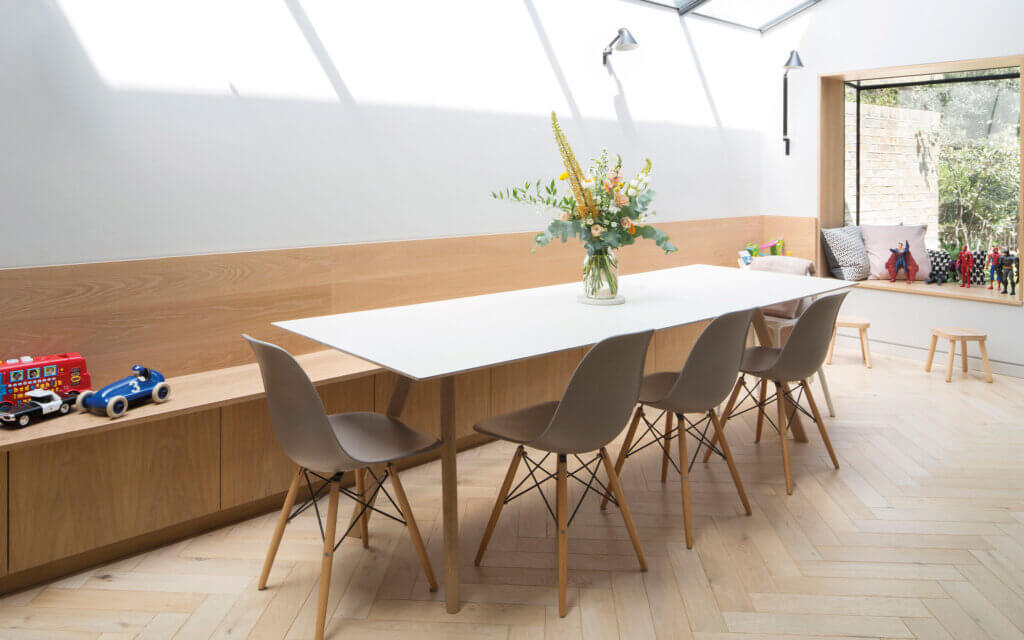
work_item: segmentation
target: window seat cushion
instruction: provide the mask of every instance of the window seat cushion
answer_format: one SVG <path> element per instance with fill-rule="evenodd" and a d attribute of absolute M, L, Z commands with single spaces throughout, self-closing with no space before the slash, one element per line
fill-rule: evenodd
<path fill-rule="evenodd" d="M 899 242 L 909 243 L 909 249 L 919 267 L 917 278 L 926 281 L 930 276 L 932 267 L 931 260 L 925 244 L 926 225 L 860 225 L 860 230 L 868 256 L 870 267 L 869 279 L 890 279 L 885 265 L 891 254 L 890 250 L 896 248 Z M 902 270 L 897 279 L 905 279 L 906 275 Z"/>
<path fill-rule="evenodd" d="M 837 279 L 857 281 L 867 279 L 870 273 L 870 263 L 863 239 L 859 228 L 855 226 L 845 226 L 837 228 L 821 229 L 823 248 L 828 262 L 831 274 Z"/>

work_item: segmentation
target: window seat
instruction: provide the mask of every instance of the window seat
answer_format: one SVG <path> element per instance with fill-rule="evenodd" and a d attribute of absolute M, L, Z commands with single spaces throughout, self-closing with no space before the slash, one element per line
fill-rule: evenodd
<path fill-rule="evenodd" d="M 926 284 L 922 281 L 916 281 L 912 285 L 903 280 L 892 282 L 885 280 L 866 280 L 858 283 L 858 288 L 956 299 L 1017 306 L 1021 306 L 1021 286 L 1017 286 L 1017 295 L 1002 294 L 995 290 L 989 290 L 986 285 L 974 285 L 969 288 L 961 288 L 958 284 L 948 282 L 942 285 Z"/>
<path fill-rule="evenodd" d="M 201 372 L 167 379 L 171 389 L 170 399 L 163 404 L 147 403 L 130 409 L 123 417 L 111 419 L 105 415 L 82 412 L 61 417 L 45 418 L 25 428 L 14 430 L 0 430 L 0 452 L 62 439 L 130 427 L 155 420 L 164 419 L 216 408 L 259 398 L 263 395 L 263 386 L 257 364 L 249 364 Z M 383 368 L 350 355 L 333 350 L 324 350 L 295 357 L 317 387 L 383 372 Z"/>

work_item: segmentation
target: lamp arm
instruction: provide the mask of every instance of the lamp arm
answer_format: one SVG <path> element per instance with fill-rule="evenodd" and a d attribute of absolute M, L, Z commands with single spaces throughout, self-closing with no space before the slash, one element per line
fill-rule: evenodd
<path fill-rule="evenodd" d="M 620 39 L 621 35 L 616 35 L 610 43 L 605 47 L 603 51 L 602 58 L 603 65 L 607 65 L 608 57 L 612 55 L 613 50 L 612 48 L 616 42 Z"/>

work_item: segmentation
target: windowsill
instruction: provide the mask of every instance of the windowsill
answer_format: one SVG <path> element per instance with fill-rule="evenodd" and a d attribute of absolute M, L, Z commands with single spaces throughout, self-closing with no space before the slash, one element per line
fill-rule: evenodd
<path fill-rule="evenodd" d="M 969 288 L 962 288 L 957 284 L 948 282 L 942 285 L 926 284 L 921 280 L 909 285 L 904 279 L 893 282 L 886 280 L 865 280 L 858 283 L 859 288 L 912 294 L 1008 305 L 1021 306 L 1021 288 L 1018 284 L 1016 295 L 1000 294 L 995 289 L 989 290 L 986 285 L 974 285 Z"/>

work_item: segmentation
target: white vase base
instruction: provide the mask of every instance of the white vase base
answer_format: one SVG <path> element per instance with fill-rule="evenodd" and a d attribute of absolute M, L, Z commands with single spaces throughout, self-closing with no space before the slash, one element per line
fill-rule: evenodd
<path fill-rule="evenodd" d="M 591 298 L 584 295 L 579 295 L 576 300 L 582 304 L 605 306 L 621 305 L 626 302 L 626 298 L 620 294 L 612 298 Z"/>

